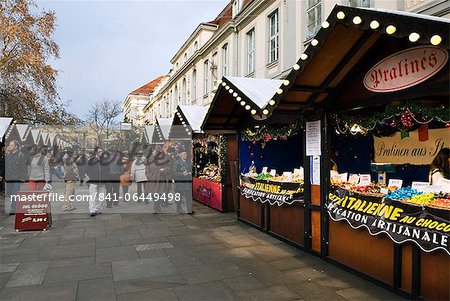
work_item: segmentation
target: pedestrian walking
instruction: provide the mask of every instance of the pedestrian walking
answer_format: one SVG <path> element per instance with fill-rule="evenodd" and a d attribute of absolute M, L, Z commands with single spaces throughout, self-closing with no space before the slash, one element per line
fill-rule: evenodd
<path fill-rule="evenodd" d="M 41 147 L 34 145 L 31 150 L 30 156 L 27 163 L 28 171 L 29 190 L 34 191 L 39 190 L 43 190 L 45 185 L 50 184 L 50 169 L 49 160 L 45 152 Z"/>
<path fill-rule="evenodd" d="M 143 198 L 144 187 L 146 182 L 147 182 L 146 169 L 146 163 L 147 159 L 144 155 L 144 151 L 138 151 L 137 155 L 131 166 L 131 180 L 137 183 L 137 192 L 138 202 L 141 202 L 141 198 Z"/>
<path fill-rule="evenodd" d="M 120 183 L 122 190 L 122 196 L 124 200 L 128 200 L 130 199 L 128 194 L 129 188 L 132 182 L 131 181 L 131 169 L 132 163 L 128 156 L 128 152 L 124 152 L 124 155 L 122 159 L 124 170 L 123 174 L 120 177 Z"/>
<path fill-rule="evenodd" d="M 75 195 L 75 188 L 76 182 L 80 180 L 80 177 L 77 165 L 75 163 L 75 159 L 71 151 L 67 151 L 62 160 L 63 160 L 62 164 L 64 175 L 65 187 L 64 200 L 62 206 L 62 211 L 71 211 L 76 208 L 72 206 L 70 198 L 71 196 Z"/>
<path fill-rule="evenodd" d="M 16 204 L 14 196 L 17 194 L 20 189 L 20 184 L 25 182 L 26 176 L 26 160 L 25 156 L 21 151 L 19 142 L 15 140 L 11 140 L 6 148 L 5 159 L 5 172 L 6 188 L 5 186 L 6 197 L 10 197 L 11 199 L 10 215 L 14 215 L 16 211 Z"/>
<path fill-rule="evenodd" d="M 105 168 L 102 164 L 103 158 L 102 150 L 96 148 L 92 153 L 87 162 L 87 174 L 89 179 L 88 181 L 90 197 L 89 200 L 89 213 L 91 217 L 101 214 L 102 210 L 102 203 L 105 197 L 105 182 L 104 178 Z"/>
<path fill-rule="evenodd" d="M 161 213 L 161 203 L 166 199 L 167 195 L 164 174 L 163 176 L 164 168 L 168 163 L 170 161 L 158 144 L 153 150 L 150 156 L 147 161 L 146 168 L 146 172 L 147 182 L 145 187 L 145 191 L 146 195 L 151 194 L 154 205 L 154 213 Z"/>

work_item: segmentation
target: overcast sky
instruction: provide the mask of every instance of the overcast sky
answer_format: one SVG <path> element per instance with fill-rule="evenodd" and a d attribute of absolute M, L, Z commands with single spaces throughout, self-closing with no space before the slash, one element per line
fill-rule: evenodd
<path fill-rule="evenodd" d="M 53 64 L 61 72 L 59 77 L 60 95 L 63 100 L 72 100 L 70 111 L 84 119 L 91 104 L 104 99 L 123 101 L 128 93 L 169 70 L 171 65 L 169 61 L 199 23 L 213 20 L 227 4 L 228 0 L 180 1 L 157 1 L 153 0 L 129 1 L 89 1 L 85 0 L 73 1 L 66 0 L 50 1 L 38 0 L 38 7 L 55 11 L 57 18 L 57 29 L 54 37 L 60 48 L 60 59 Z"/>

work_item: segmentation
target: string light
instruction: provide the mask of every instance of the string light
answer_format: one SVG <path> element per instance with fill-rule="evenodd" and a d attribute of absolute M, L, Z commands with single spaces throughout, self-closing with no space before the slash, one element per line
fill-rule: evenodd
<path fill-rule="evenodd" d="M 433 35 L 430 39 L 430 42 L 432 45 L 436 45 L 435 46 L 440 44 L 442 41 L 442 40 L 441 36 L 437 35 Z"/>
<path fill-rule="evenodd" d="M 230 88 L 227 84 L 225 87 L 226 90 L 229 90 Z"/>
<path fill-rule="evenodd" d="M 396 32 L 396 27 L 392 25 L 389 25 L 386 29 L 386 33 L 391 35 L 392 34 Z"/>
<path fill-rule="evenodd" d="M 324 21 L 322 24 L 322 27 L 326 29 L 326 27 L 327 29 L 330 25 L 328 21 Z"/>
<path fill-rule="evenodd" d="M 378 21 L 374 20 L 370 23 L 370 25 L 371 29 L 375 29 L 374 30 L 378 28 L 380 25 Z"/>
<path fill-rule="evenodd" d="M 270 100 L 269 103 L 269 105 L 274 106 L 272 105 L 276 105 L 274 104 L 276 103 L 275 100 Z"/>
<path fill-rule="evenodd" d="M 284 91 L 280 88 L 278 89 L 277 89 L 276 93 L 278 94 L 282 94 L 283 92 Z"/>
<path fill-rule="evenodd" d="M 244 101 L 242 101 L 240 102 L 241 106 L 245 106 L 246 102 Z"/>
<path fill-rule="evenodd" d="M 418 33 L 413 32 L 413 34 L 412 32 L 409 36 L 409 40 L 412 42 L 417 42 L 419 40 L 420 36 Z"/>
<path fill-rule="evenodd" d="M 251 112 L 252 115 L 255 115 L 256 114 L 256 110 L 254 109 L 252 109 Z"/>
<path fill-rule="evenodd" d="M 237 97 L 238 94 L 235 92 L 233 93 L 233 97 Z"/>
<path fill-rule="evenodd" d="M 358 25 L 362 23 L 362 19 L 358 16 L 355 16 L 353 19 L 353 23 L 356 25 Z"/>
<path fill-rule="evenodd" d="M 225 82 L 224 82 L 222 82 L 222 86 L 224 86 L 225 88 L 226 84 Z"/>
<path fill-rule="evenodd" d="M 231 94 L 235 91 L 233 89 L 229 89 L 229 93 Z"/>
<path fill-rule="evenodd" d="M 246 110 L 250 110 L 251 106 L 250 108 L 250 105 L 246 105 L 245 108 Z"/>
<path fill-rule="evenodd" d="M 269 114 L 269 110 L 265 109 L 264 108 L 263 113 L 264 115 L 268 115 Z"/>
<path fill-rule="evenodd" d="M 241 101 L 241 97 L 238 96 L 236 99 L 237 101 Z"/>
<path fill-rule="evenodd" d="M 296 63 L 293 67 L 294 70 L 299 70 L 300 68 L 301 67 L 297 64 Z"/>
<path fill-rule="evenodd" d="M 345 18 L 345 13 L 341 11 L 340 10 L 337 14 L 337 18 L 341 20 Z"/>
<path fill-rule="evenodd" d="M 313 46 L 317 46 L 319 42 L 318 41 L 317 39 L 313 39 L 311 42 L 312 47 Z"/>
<path fill-rule="evenodd" d="M 309 56 L 305 53 L 303 53 L 300 58 L 302 60 L 306 60 L 308 57 Z"/>
<path fill-rule="evenodd" d="M 289 80 L 284 80 L 283 83 L 286 87 L 287 86 L 290 84 Z"/>

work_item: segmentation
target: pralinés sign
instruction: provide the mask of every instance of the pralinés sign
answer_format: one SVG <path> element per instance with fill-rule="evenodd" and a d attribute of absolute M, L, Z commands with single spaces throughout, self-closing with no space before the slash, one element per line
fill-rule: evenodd
<path fill-rule="evenodd" d="M 392 92 L 408 88 L 418 84 L 426 80 L 434 75 L 442 69 L 446 64 L 448 60 L 448 54 L 446 50 L 437 47 L 429 46 L 417 46 L 419 47 L 410 48 L 396 53 L 386 58 L 379 62 L 368 71 L 364 78 L 364 85 L 368 90 L 376 92 Z"/>

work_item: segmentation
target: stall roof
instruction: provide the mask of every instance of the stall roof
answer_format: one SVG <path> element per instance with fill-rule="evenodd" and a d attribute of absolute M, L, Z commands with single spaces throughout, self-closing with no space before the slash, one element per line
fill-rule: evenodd
<path fill-rule="evenodd" d="M 326 104 L 332 108 L 331 99 L 348 98 L 347 103 L 354 102 L 356 97 L 362 97 L 348 86 L 350 82 L 360 79 L 374 63 L 386 56 L 386 52 L 395 53 L 400 50 L 422 45 L 426 45 L 449 49 L 449 32 L 450 20 L 442 18 L 381 9 L 357 8 L 336 5 L 318 32 L 292 69 L 280 87 L 283 93 L 276 95 L 274 106 L 267 106 L 268 115 L 303 110 L 315 110 L 319 105 Z M 370 104 L 379 104 L 385 99 L 393 97 L 387 93 L 372 93 L 363 90 L 364 96 L 371 99 Z M 419 91 L 424 95 L 430 95 L 430 91 L 436 94 L 440 92 L 448 94 L 448 83 L 443 82 L 438 85 Z M 399 99 L 405 99 L 422 96 L 417 94 L 417 89 L 406 89 L 396 93 Z M 414 42 L 410 41 L 410 34 L 418 34 L 418 40 Z"/>
<path fill-rule="evenodd" d="M 180 114 L 187 122 L 191 127 L 194 132 L 200 132 L 201 130 L 201 126 L 207 112 L 207 107 L 203 106 L 195 106 L 179 105 L 177 112 L 178 114 L 180 111 Z"/>
<path fill-rule="evenodd" d="M 171 128 L 173 118 L 157 118 L 156 122 L 156 126 L 158 126 L 161 131 L 162 134 L 165 140 L 169 138 L 170 126 Z"/>
<path fill-rule="evenodd" d="M 15 125 L 17 129 L 21 140 L 24 141 L 26 140 L 29 133 L 31 129 L 31 127 L 29 125 L 25 124 L 15 124 Z"/>
<path fill-rule="evenodd" d="M 248 116 L 252 116 L 256 120 L 260 120 L 264 119 L 265 107 L 271 103 L 273 98 L 280 92 L 279 87 L 283 84 L 283 80 L 246 78 L 230 77 L 223 77 L 203 121 L 201 128 L 206 131 L 211 130 L 235 130 Z"/>
<path fill-rule="evenodd" d="M 13 118 L 7 117 L 0 117 L 0 142 L 2 142 L 5 134 L 8 129 L 8 128 L 12 122 Z"/>
<path fill-rule="evenodd" d="M 154 125 L 145 125 L 143 133 L 143 135 L 145 138 L 147 143 L 150 143 L 152 140 L 153 134 L 155 127 Z"/>

